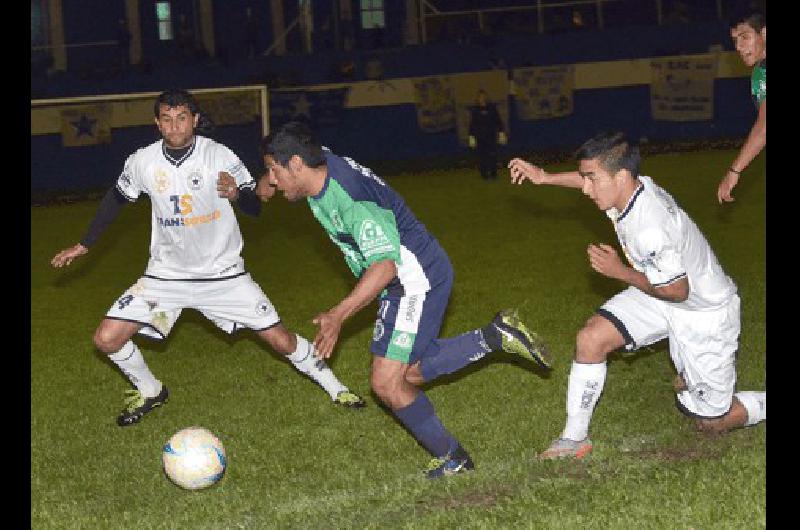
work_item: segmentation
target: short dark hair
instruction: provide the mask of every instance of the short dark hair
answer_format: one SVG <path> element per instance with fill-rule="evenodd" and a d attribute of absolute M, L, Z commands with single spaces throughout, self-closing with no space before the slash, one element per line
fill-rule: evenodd
<path fill-rule="evenodd" d="M 757 32 L 760 32 L 766 25 L 766 16 L 765 11 L 760 8 L 751 6 L 745 7 L 740 7 L 734 10 L 729 18 L 729 25 L 730 29 L 734 29 L 740 24 L 747 24 Z"/>
<path fill-rule="evenodd" d="M 290 121 L 281 126 L 271 133 L 263 138 L 261 146 L 262 157 L 269 155 L 279 164 L 285 167 L 292 156 L 296 155 L 303 159 L 306 165 L 310 167 L 319 167 L 326 163 L 322 148 L 311 128 L 305 123 L 297 121 Z"/>
<path fill-rule="evenodd" d="M 638 178 L 641 159 L 639 148 L 629 142 L 623 132 L 601 132 L 584 143 L 576 152 L 576 157 L 578 161 L 582 160 L 597 159 L 601 166 L 611 174 L 615 174 L 622 169 L 628 170 L 634 178 Z"/>
<path fill-rule="evenodd" d="M 161 93 L 157 98 L 154 105 L 154 114 L 157 119 L 160 115 L 160 109 L 161 105 L 165 105 L 169 108 L 173 108 L 181 106 L 186 106 L 192 115 L 200 115 L 196 129 L 200 132 L 209 132 L 214 129 L 214 124 L 208 116 L 201 111 L 195 98 L 188 91 L 181 89 L 170 89 Z"/>

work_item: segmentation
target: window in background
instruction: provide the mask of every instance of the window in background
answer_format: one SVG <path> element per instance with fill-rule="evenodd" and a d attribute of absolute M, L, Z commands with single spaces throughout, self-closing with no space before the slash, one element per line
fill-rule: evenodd
<path fill-rule="evenodd" d="M 385 28 L 384 4 L 383 0 L 360 0 L 361 20 L 362 28 L 366 29 Z"/>
<path fill-rule="evenodd" d="M 173 34 L 171 12 L 171 3 L 168 1 L 157 1 L 155 5 L 156 9 L 159 39 L 162 40 L 173 40 Z"/>

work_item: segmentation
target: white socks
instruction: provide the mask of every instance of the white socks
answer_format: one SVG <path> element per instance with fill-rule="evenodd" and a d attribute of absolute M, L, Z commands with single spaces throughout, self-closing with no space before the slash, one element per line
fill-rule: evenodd
<path fill-rule="evenodd" d="M 139 349 L 130 339 L 118 352 L 108 355 L 109 359 L 117 365 L 120 369 L 141 393 L 145 398 L 154 397 L 158 395 L 162 388 L 162 383 L 155 378 L 147 366 L 143 357 Z"/>
<path fill-rule="evenodd" d="M 320 385 L 330 396 L 333 401 L 341 391 L 346 391 L 349 389 L 339 381 L 327 365 L 322 359 L 318 359 L 313 355 L 314 351 L 313 345 L 304 338 L 296 334 L 297 340 L 297 346 L 295 352 L 286 357 L 298 371 L 307 375 Z"/>
<path fill-rule="evenodd" d="M 573 361 L 569 379 L 567 394 L 567 422 L 561 437 L 579 442 L 588 436 L 588 428 L 594 408 L 603 389 L 607 370 L 606 362 L 593 364 L 584 364 Z"/>
<path fill-rule="evenodd" d="M 766 419 L 766 392 L 746 391 L 734 393 L 735 397 L 739 400 L 747 411 L 748 417 L 745 426 L 749 426 L 754 425 Z"/>

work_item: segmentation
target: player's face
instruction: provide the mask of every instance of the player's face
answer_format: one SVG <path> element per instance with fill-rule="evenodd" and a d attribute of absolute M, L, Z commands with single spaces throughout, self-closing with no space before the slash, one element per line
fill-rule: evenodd
<path fill-rule="evenodd" d="M 269 198 L 269 185 L 276 187 L 283 192 L 286 199 L 290 201 L 295 201 L 306 196 L 301 185 L 301 181 L 292 169 L 292 159 L 285 167 L 276 162 L 270 155 L 266 155 L 264 159 L 266 171 L 262 177 L 257 188 L 257 193 L 264 202 Z"/>
<path fill-rule="evenodd" d="M 766 58 L 766 27 L 762 28 L 759 33 L 747 23 L 741 23 L 731 30 L 731 35 L 736 49 L 746 66 L 751 67 Z"/>
<path fill-rule="evenodd" d="M 593 200 L 600 210 L 604 211 L 614 207 L 618 207 L 619 198 L 621 193 L 620 184 L 620 180 L 603 168 L 600 164 L 597 159 L 590 159 L 579 161 L 579 172 L 583 179 L 583 183 L 582 192 L 588 197 Z"/>
<path fill-rule="evenodd" d="M 156 119 L 156 123 L 167 146 L 174 149 L 185 147 L 191 144 L 194 135 L 194 131 L 200 115 L 192 115 L 187 105 L 181 105 L 176 107 L 172 107 L 162 104 L 159 110 L 159 115 Z"/>

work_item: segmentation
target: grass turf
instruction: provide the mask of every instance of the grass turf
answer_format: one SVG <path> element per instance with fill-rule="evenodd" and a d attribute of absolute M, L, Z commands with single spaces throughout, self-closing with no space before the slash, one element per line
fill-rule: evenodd
<path fill-rule="evenodd" d="M 566 383 L 577 330 L 602 302 L 623 287 L 591 271 L 585 250 L 590 241 L 618 245 L 606 216 L 576 190 L 508 184 L 506 172 L 498 183 L 484 183 L 472 169 L 386 176 L 449 253 L 456 272 L 454 291 L 442 334 L 453 335 L 485 324 L 500 307 L 519 307 L 521 316 L 551 344 L 556 366 L 549 375 L 500 354 L 426 388 L 443 421 L 473 455 L 477 471 L 449 479 L 429 482 L 420 475 L 429 455 L 369 395 L 368 375 L 374 304 L 346 323 L 332 365 L 339 378 L 370 401 L 367 409 L 355 412 L 334 407 L 323 392 L 245 331 L 229 338 L 195 312 L 186 310 L 166 342 L 137 339 L 153 372 L 171 388 L 171 401 L 132 428 L 117 428 L 114 421 L 128 383 L 92 346 L 92 332 L 112 302 L 141 275 L 146 264 L 150 225 L 148 200 L 127 207 L 93 250 L 66 269 L 53 270 L 48 262 L 58 250 L 74 243 L 83 233 L 98 203 L 31 208 L 31 527 L 36 528 L 755 528 L 766 527 L 766 424 L 715 438 L 699 436 L 673 406 L 672 369 L 664 341 L 630 356 L 612 355 L 603 398 L 594 415 L 591 432 L 596 448 L 588 462 L 538 462 L 535 458 L 563 428 Z M 738 361 L 739 389 L 765 388 L 765 202 L 764 155 L 744 174 L 734 203 L 721 208 L 716 202 L 716 185 L 734 152 L 714 151 L 649 156 L 641 170 L 671 192 L 704 232 L 742 296 L 742 331 Z M 268 203 L 257 220 L 240 215 L 246 266 L 277 307 L 286 325 L 313 338 L 312 317 L 345 296 L 354 282 L 340 255 L 302 203 L 290 204 L 280 198 Z M 161 472 L 161 447 L 176 430 L 198 424 L 215 431 L 226 446 L 230 466 L 221 483 L 207 490 L 186 493 L 170 483 Z"/>

